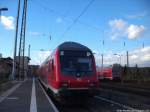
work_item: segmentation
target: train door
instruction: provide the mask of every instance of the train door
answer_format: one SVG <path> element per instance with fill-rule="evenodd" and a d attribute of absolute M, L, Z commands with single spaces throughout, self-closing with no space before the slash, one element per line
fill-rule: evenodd
<path fill-rule="evenodd" d="M 54 69 L 54 60 L 52 59 L 50 59 L 49 64 L 49 82 L 52 87 L 53 85 L 55 80 Z"/>

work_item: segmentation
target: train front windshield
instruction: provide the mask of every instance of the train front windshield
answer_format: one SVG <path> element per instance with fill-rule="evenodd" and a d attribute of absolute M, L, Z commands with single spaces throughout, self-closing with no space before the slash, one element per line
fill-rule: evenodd
<path fill-rule="evenodd" d="M 93 73 L 93 66 L 92 62 L 93 62 L 92 58 L 92 54 L 90 52 L 84 51 L 60 51 L 60 60 L 61 70 L 62 74 L 67 75 L 73 75 L 80 74 L 82 76 L 92 75 Z"/>

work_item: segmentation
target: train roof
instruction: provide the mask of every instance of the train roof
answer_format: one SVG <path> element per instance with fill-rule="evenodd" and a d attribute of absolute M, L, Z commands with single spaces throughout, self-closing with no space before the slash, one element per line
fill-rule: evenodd
<path fill-rule="evenodd" d="M 76 42 L 65 42 L 61 44 L 58 46 L 59 51 L 60 50 L 77 50 L 86 51 L 90 51 L 91 53 L 91 50 L 87 47 L 83 45 Z"/>

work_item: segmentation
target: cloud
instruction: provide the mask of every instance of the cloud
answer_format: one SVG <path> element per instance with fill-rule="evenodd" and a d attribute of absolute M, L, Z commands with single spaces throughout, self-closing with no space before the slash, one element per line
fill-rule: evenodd
<path fill-rule="evenodd" d="M 62 21 L 62 18 L 58 17 L 56 20 L 56 23 L 62 23 L 63 19 Z"/>
<path fill-rule="evenodd" d="M 146 46 L 145 48 L 138 48 L 134 49 L 131 51 L 129 51 L 129 63 L 130 67 L 133 66 L 137 65 L 136 64 L 140 67 L 150 67 L 150 46 Z M 122 52 L 113 53 L 112 51 L 108 51 L 104 53 L 103 61 L 104 65 L 105 66 L 109 66 L 114 64 L 115 63 L 116 63 L 120 64 L 120 61 L 122 66 L 124 66 L 127 62 L 126 51 L 120 51 Z M 42 49 L 39 51 L 32 51 L 31 64 L 40 65 L 51 53 L 51 51 L 47 50 L 42 50 Z M 102 62 L 102 58 L 101 54 L 96 51 L 94 55 L 96 62 L 97 65 L 100 66 L 101 66 Z M 120 54 L 118 55 L 113 55 L 115 54 Z M 121 58 L 121 61 L 120 60 Z"/>
<path fill-rule="evenodd" d="M 138 38 L 145 32 L 146 28 L 142 25 L 138 25 L 130 24 L 125 21 L 121 19 L 113 19 L 115 20 L 110 20 L 108 23 L 110 27 L 110 35 L 112 40 L 122 37 L 127 37 L 129 39 L 134 39 Z"/>
<path fill-rule="evenodd" d="M 8 16 L 1 16 L 1 22 L 4 27 L 9 30 L 14 30 L 15 26 L 14 28 L 14 17 L 10 16 L 6 17 Z"/>
<path fill-rule="evenodd" d="M 133 54 L 132 56 L 131 54 L 131 59 L 137 59 L 139 57 L 137 55 Z"/>
<path fill-rule="evenodd" d="M 30 58 L 32 58 L 30 63 L 34 65 L 40 65 L 43 61 L 44 63 L 44 61 L 51 53 L 51 51 L 47 50 L 40 49 L 42 50 L 38 51 L 32 51 L 32 57 Z"/>
<path fill-rule="evenodd" d="M 44 51 L 42 50 L 38 52 L 39 59 L 40 58 L 43 62 L 51 53 L 51 51 L 45 50 Z"/>
<path fill-rule="evenodd" d="M 150 67 L 150 46 L 148 46 L 144 48 L 137 48 L 131 51 L 129 51 L 129 66 L 135 66 L 136 64 L 140 67 Z M 104 55 L 104 59 L 103 57 L 104 63 L 103 61 L 104 65 L 105 66 L 114 65 L 112 64 L 116 63 L 120 64 L 120 58 L 121 60 L 121 65 L 124 66 L 127 62 L 126 51 L 122 51 L 115 54 L 120 54 L 118 55 L 114 55 L 114 53 L 112 52 L 106 52 Z M 100 66 L 101 66 L 102 62 L 102 58 L 100 54 L 96 54 L 95 56 L 96 64 Z"/>
<path fill-rule="evenodd" d="M 112 40 L 113 40 L 125 35 L 125 30 L 127 26 L 127 24 L 124 20 L 120 19 L 113 19 L 115 20 L 110 20 L 109 23 L 108 23 L 111 29 L 110 34 Z"/>
<path fill-rule="evenodd" d="M 124 20 L 120 19 L 113 19 L 115 20 L 111 20 L 110 19 L 109 24 L 112 28 L 112 29 L 119 30 L 123 30 L 125 28 L 126 24 L 126 22 Z"/>
<path fill-rule="evenodd" d="M 140 66 L 149 66 L 150 67 L 150 46 L 148 46 L 144 48 L 140 48 L 133 50 L 132 53 L 131 51 L 129 56 L 130 62 L 130 64 L 134 66 L 136 64 L 138 64 Z M 149 65 L 148 64 L 149 61 Z"/>
<path fill-rule="evenodd" d="M 31 32 L 33 31 L 29 32 L 29 35 L 34 36 L 38 36 L 36 37 L 41 36 L 45 36 L 45 34 L 44 33 L 36 32 Z"/>
<path fill-rule="evenodd" d="M 143 61 L 149 61 L 150 63 L 150 54 L 146 54 L 143 58 Z"/>
<path fill-rule="evenodd" d="M 148 12 L 144 11 L 139 13 L 128 15 L 127 14 L 126 18 L 131 19 L 140 19 L 146 16 L 148 14 L 146 13 Z"/>
<path fill-rule="evenodd" d="M 131 24 L 127 29 L 127 34 L 129 39 L 135 39 L 139 37 L 140 35 L 141 37 L 141 33 L 142 35 L 145 30 L 145 27 L 143 25 L 139 25 L 141 26 Z"/>

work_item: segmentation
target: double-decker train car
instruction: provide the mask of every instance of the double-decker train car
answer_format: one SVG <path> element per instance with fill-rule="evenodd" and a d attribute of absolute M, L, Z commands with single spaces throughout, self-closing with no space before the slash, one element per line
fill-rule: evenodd
<path fill-rule="evenodd" d="M 65 42 L 61 44 L 54 50 L 54 51 L 43 63 L 39 68 L 39 78 L 42 83 L 46 88 L 52 92 L 55 97 L 59 97 L 78 96 L 85 96 L 94 95 L 96 92 L 99 85 L 99 84 L 96 73 L 96 66 L 94 57 L 92 51 L 87 47 L 78 43 L 74 42 Z"/>
<path fill-rule="evenodd" d="M 109 80 L 113 80 L 112 69 L 113 68 L 105 68 L 101 69 L 103 68 L 97 66 L 97 75 L 99 80 L 108 79 Z"/>

